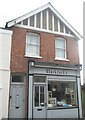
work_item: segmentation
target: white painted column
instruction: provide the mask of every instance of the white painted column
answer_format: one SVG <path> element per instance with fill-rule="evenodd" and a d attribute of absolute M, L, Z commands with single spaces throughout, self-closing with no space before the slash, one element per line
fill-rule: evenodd
<path fill-rule="evenodd" d="M 36 29 L 36 13 L 34 16 L 34 26 Z"/>

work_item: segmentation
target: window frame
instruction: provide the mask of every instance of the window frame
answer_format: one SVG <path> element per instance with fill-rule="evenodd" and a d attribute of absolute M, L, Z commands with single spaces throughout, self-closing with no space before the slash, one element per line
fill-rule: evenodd
<path fill-rule="evenodd" d="M 67 58 L 67 53 L 66 44 L 66 39 L 64 38 L 59 37 L 55 39 L 55 60 L 64 60 L 69 61 Z M 65 41 L 64 44 L 65 44 L 65 48 L 61 48 L 57 46 L 56 47 L 56 43 L 58 40 L 62 40 Z M 64 56 L 66 57 L 58 57 L 57 54 L 57 50 L 59 49 L 64 51 Z"/>
<path fill-rule="evenodd" d="M 42 58 L 40 55 L 40 35 L 37 33 L 27 32 L 26 35 L 26 42 L 25 55 L 27 57 L 33 57 L 38 58 Z M 33 54 L 29 54 L 31 53 L 26 51 L 28 51 L 28 47 L 26 46 L 35 46 L 37 48 L 38 52 L 37 56 L 32 50 Z M 35 44 L 28 41 L 29 36 L 29 34 L 31 38 L 31 34 L 33 36 L 37 36 L 39 38 L 37 40 L 38 44 Z"/>

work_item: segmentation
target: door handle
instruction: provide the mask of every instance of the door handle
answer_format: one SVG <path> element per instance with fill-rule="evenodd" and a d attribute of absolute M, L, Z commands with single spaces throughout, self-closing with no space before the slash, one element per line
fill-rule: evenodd
<path fill-rule="evenodd" d="M 18 106 L 19 107 L 14 107 L 17 109 L 20 107 Z"/>

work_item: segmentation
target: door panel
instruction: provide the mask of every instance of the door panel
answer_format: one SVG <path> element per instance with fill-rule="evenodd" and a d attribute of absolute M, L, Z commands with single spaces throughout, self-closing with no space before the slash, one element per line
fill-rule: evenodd
<path fill-rule="evenodd" d="M 33 90 L 33 96 L 34 94 L 33 103 L 33 118 L 46 118 L 46 85 L 34 85 Z"/>
<path fill-rule="evenodd" d="M 25 118 L 25 113 L 26 113 L 25 109 L 26 103 L 26 92 L 25 87 L 26 89 L 25 85 L 19 85 L 15 84 L 17 85 L 13 84 L 15 85 L 11 85 L 10 101 L 9 115 L 9 118 Z"/>

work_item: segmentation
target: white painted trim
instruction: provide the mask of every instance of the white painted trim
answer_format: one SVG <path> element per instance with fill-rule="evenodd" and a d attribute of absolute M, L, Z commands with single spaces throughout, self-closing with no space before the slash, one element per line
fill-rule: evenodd
<path fill-rule="evenodd" d="M 13 33 L 13 31 L 4 29 L 0 29 L 0 33 L 4 34 L 8 34 L 12 35 Z"/>
<path fill-rule="evenodd" d="M 35 56 L 25 55 L 25 57 L 36 58 L 43 58 L 40 56 Z"/>
<path fill-rule="evenodd" d="M 7 27 L 11 27 L 11 26 L 15 25 L 15 22 L 17 25 L 18 22 L 22 21 L 27 18 L 28 18 L 33 15 L 38 13 L 39 12 L 40 12 L 48 8 L 50 8 L 54 13 L 55 14 L 57 15 L 66 26 L 68 26 L 68 27 L 77 37 L 77 39 L 81 39 L 82 37 L 71 25 L 66 21 L 68 20 L 65 20 L 63 16 L 49 3 L 45 5 L 40 7 L 39 8 L 28 13 L 20 17 L 18 17 L 18 18 L 11 21 L 7 23 Z"/>
<path fill-rule="evenodd" d="M 57 34 L 59 35 L 66 36 L 74 38 L 74 36 L 69 34 L 58 32 L 54 32 L 56 31 L 52 32 L 54 31 L 44 29 L 32 27 L 23 25 L 14 25 L 17 27 L 23 28 L 30 29 L 34 30 L 39 31 L 50 33 L 58 35 Z"/>
<path fill-rule="evenodd" d="M 34 27 L 36 27 L 36 13 L 34 16 Z"/>
<path fill-rule="evenodd" d="M 30 18 L 28 18 L 28 26 L 30 26 Z"/>
<path fill-rule="evenodd" d="M 10 67 L 9 69 L 7 68 L 0 68 L 0 71 L 10 71 Z"/>
<path fill-rule="evenodd" d="M 69 61 L 69 59 L 57 58 L 54 59 L 56 60 L 65 61 Z"/>

